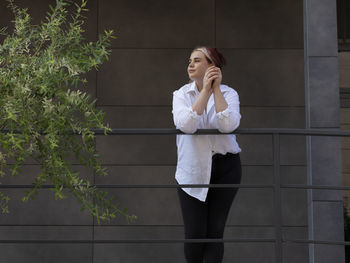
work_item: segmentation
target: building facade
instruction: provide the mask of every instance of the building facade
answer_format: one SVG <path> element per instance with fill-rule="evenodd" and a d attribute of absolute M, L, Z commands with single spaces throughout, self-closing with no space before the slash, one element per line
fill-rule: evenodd
<path fill-rule="evenodd" d="M 106 29 L 114 29 L 117 37 L 113 42 L 111 58 L 99 70 L 88 74 L 88 90 L 97 100 L 96 106 L 106 112 L 106 121 L 114 128 L 174 128 L 171 111 L 172 92 L 188 82 L 186 67 L 192 49 L 198 45 L 216 46 L 225 56 L 228 63 L 223 69 L 223 83 L 235 89 L 240 96 L 241 128 L 340 128 L 340 106 L 338 72 L 338 51 L 336 31 L 336 2 L 329 0 L 238 0 L 148 1 L 132 0 L 89 0 L 85 37 L 92 42 Z M 85 212 L 79 212 L 80 205 L 73 197 L 57 201 L 49 189 L 42 189 L 37 199 L 23 204 L 24 189 L 12 189 L 4 191 L 11 196 L 10 215 L 0 215 L 0 236 L 2 240 L 60 240 L 183 239 L 183 223 L 176 188 L 108 189 L 110 195 L 130 212 L 138 216 L 137 222 L 129 226 L 121 217 L 99 227 Z M 75 168 L 86 178 L 97 184 L 175 184 L 176 151 L 175 136 L 139 135 L 97 136 L 97 148 L 110 175 L 103 178 L 97 177 L 89 170 L 76 163 Z M 0 262 L 92 262 L 96 263 L 123 262 L 184 262 L 183 243 L 65 243 L 61 244 L 29 243 L 0 243 Z M 283 238 L 292 239 L 344 240 L 343 229 L 343 195 L 338 191 L 291 189 L 281 191 Z M 280 139 L 281 184 L 322 184 L 342 185 L 341 146 L 340 138 L 282 135 Z M 232 206 L 225 231 L 225 238 L 274 238 L 273 189 L 240 188 Z M 239 134 L 236 139 L 242 150 L 242 184 L 273 184 L 273 156 L 272 135 Z M 283 263 L 344 262 L 344 245 L 310 245 L 306 243 L 283 243 Z M 225 244 L 224 262 L 275 263 L 274 243 L 262 242 L 231 242 Z M 16 0 L 19 6 L 28 7 L 36 23 L 44 19 L 49 3 L 54 4 L 54 0 Z M 3 178 L 2 184 L 30 184 L 38 173 L 39 165 L 28 160 L 22 176 Z M 0 26 L 8 26 L 12 17 L 5 0 L 0 0 Z M 349 118 L 347 113 L 341 118 L 348 126 Z"/>

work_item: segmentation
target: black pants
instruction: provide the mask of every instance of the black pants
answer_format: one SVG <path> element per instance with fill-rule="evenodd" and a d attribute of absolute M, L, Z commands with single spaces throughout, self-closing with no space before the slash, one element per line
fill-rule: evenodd
<path fill-rule="evenodd" d="M 185 239 L 191 239 L 214 238 L 216 239 L 223 238 L 224 229 L 231 205 L 239 188 L 209 188 L 208 194 L 205 203 L 189 195 L 180 188 L 177 188 L 183 217 L 184 225 Z M 225 155 L 219 154 L 215 154 L 213 158 L 210 184 L 239 184 L 241 181 L 241 163 L 239 153 L 234 154 L 228 153 Z M 224 251 L 224 242 L 202 243 L 194 243 L 184 242 L 184 252 L 187 263 L 203 263 L 203 259 L 207 263 L 218 263 L 222 262 Z"/>

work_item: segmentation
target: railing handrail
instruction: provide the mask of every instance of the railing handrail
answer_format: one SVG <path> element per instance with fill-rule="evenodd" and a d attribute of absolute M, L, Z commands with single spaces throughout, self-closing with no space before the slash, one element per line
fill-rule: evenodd
<path fill-rule="evenodd" d="M 242 188 L 275 188 L 274 184 L 107 184 L 90 184 L 89 187 L 104 188 L 166 188 L 219 188 L 233 188 L 237 187 Z M 283 188 L 306 189 L 312 189 L 335 190 L 350 190 L 350 186 L 342 186 L 320 185 L 316 185 L 294 184 L 281 184 L 279 188 Z M 50 184 L 44 184 L 40 186 L 36 186 L 32 184 L 0 184 L 0 189 L 25 188 L 31 188 L 46 189 L 55 188 L 55 186 Z"/>
<path fill-rule="evenodd" d="M 229 133 L 223 133 L 216 129 L 198 129 L 194 134 L 185 133 L 178 129 L 172 128 L 112 128 L 110 132 L 106 132 L 106 135 L 172 135 L 176 134 L 193 135 L 223 134 L 275 134 L 277 133 L 283 135 L 302 135 L 325 136 L 350 136 L 350 130 L 342 130 L 339 128 L 326 129 L 324 128 L 239 128 Z M 90 129 L 90 131 L 93 131 L 95 135 L 104 135 L 104 129 Z M 69 134 L 80 134 L 71 129 L 68 130 Z M 0 131 L 6 133 L 10 132 L 10 129 L 4 129 Z M 21 131 L 14 129 L 12 133 L 21 133 Z M 40 130 L 40 134 L 46 134 L 46 133 Z"/>

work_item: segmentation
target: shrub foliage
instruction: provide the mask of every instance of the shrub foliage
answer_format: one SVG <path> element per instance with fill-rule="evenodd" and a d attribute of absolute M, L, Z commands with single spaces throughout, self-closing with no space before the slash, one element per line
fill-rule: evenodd
<path fill-rule="evenodd" d="M 110 52 L 110 40 L 114 38 L 112 30 L 99 34 L 97 42 L 86 42 L 82 35 L 86 9 L 87 0 L 82 0 L 81 4 L 66 0 L 56 0 L 56 7 L 51 6 L 45 20 L 36 25 L 31 24 L 31 19 L 27 8 L 20 8 L 11 0 L 6 0 L 14 15 L 14 28 L 11 35 L 6 28 L 1 28 L 0 34 L 4 36 L 4 41 L 0 45 L 0 131 L 0 177 L 4 177 L 7 169 L 9 175 L 15 176 L 20 173 L 25 160 L 30 157 L 40 164 L 40 172 L 32 183 L 33 187 L 26 191 L 26 195 L 21 200 L 25 202 L 34 198 L 42 184 L 51 183 L 54 187 L 49 189 L 54 192 L 55 200 L 66 198 L 66 189 L 82 204 L 81 210 L 88 209 L 90 216 L 96 218 L 98 223 L 102 220 L 109 220 L 119 214 L 124 216 L 128 222 L 136 219 L 136 215 L 128 215 L 126 208 L 121 208 L 105 196 L 108 194 L 98 189 L 87 180 L 80 178 L 79 173 L 73 170 L 71 160 L 75 158 L 80 164 L 92 168 L 96 175 L 107 176 L 106 168 L 101 168 L 101 159 L 96 150 L 95 134 L 91 129 L 103 129 L 105 136 L 111 130 L 109 126 L 104 124 L 105 113 L 95 108 L 96 99 L 92 101 L 90 95 L 76 88 L 80 85 L 84 87 L 87 81 L 83 76 L 92 69 L 98 70 L 98 66 L 108 59 Z M 3 213 L 9 213 L 8 205 L 9 197 L 0 191 L 0 204 Z M 73 7 L 74 11 L 68 11 L 69 7 Z"/>

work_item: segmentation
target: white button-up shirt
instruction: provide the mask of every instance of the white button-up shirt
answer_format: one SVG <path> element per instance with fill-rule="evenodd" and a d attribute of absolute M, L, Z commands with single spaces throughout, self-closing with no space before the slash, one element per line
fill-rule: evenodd
<path fill-rule="evenodd" d="M 172 110 L 175 127 L 186 133 L 194 133 L 198 129 L 217 129 L 224 133 L 230 133 L 239 127 L 241 117 L 239 107 L 239 98 L 238 94 L 234 89 L 222 84 L 219 86 L 228 106 L 223 112 L 216 113 L 214 101 L 214 94 L 212 93 L 208 101 L 207 106 L 201 116 L 192 110 L 192 106 L 199 93 L 194 81 L 186 84 L 179 89 L 173 92 L 173 97 Z M 228 152 L 237 153 L 242 151 L 237 142 L 234 134 L 226 135 L 176 135 L 177 153 L 177 164 L 175 178 L 179 184 L 209 184 L 210 182 L 212 160 L 212 156 L 216 153 L 226 154 Z M 188 194 L 204 202 L 206 199 L 208 188 L 181 188 Z"/>

